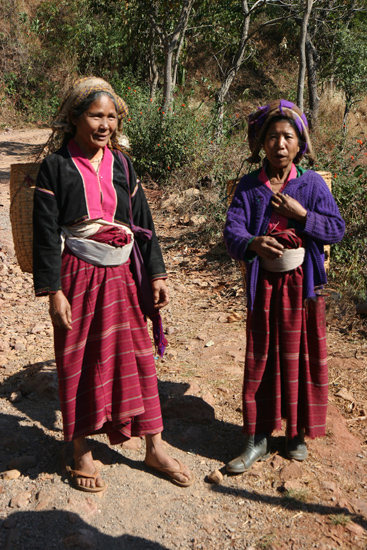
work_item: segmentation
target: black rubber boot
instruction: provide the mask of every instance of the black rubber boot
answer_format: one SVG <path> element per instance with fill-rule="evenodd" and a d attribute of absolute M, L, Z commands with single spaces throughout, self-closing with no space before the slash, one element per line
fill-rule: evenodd
<path fill-rule="evenodd" d="M 288 458 L 299 461 L 303 461 L 307 459 L 308 455 L 308 451 L 304 439 L 304 429 L 302 429 L 297 436 L 291 439 L 286 438 L 286 454 Z"/>
<path fill-rule="evenodd" d="M 245 472 L 251 468 L 255 462 L 262 460 L 266 460 L 270 454 L 268 449 L 269 445 L 269 434 L 256 434 L 258 435 L 246 436 L 245 448 L 241 455 L 229 462 L 226 466 L 227 472 L 231 474 L 239 474 Z"/>

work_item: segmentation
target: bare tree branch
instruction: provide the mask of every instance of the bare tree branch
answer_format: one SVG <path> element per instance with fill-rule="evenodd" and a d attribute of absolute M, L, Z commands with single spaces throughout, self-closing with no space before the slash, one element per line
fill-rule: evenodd
<path fill-rule="evenodd" d="M 304 91 L 304 86 L 306 70 L 306 38 L 308 26 L 309 21 L 312 10 L 313 0 L 306 0 L 306 6 L 303 17 L 300 36 L 300 56 L 299 71 L 297 91 L 297 103 L 301 111 L 303 111 Z"/>

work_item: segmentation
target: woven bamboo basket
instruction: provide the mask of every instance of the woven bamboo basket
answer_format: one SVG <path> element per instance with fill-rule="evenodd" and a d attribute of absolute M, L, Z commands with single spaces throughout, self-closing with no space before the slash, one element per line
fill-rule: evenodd
<path fill-rule="evenodd" d="M 20 267 L 23 272 L 32 273 L 33 261 L 32 262 L 33 236 L 33 198 L 36 180 L 40 163 L 20 163 L 11 165 L 10 180 L 10 216 L 15 253 Z"/>
<path fill-rule="evenodd" d="M 239 180 L 232 179 L 227 181 L 227 197 L 228 205 L 230 205 Z M 322 176 L 328 187 L 331 192 L 332 187 L 331 185 L 332 181 L 332 177 L 330 172 L 318 171 L 317 173 Z M 325 261 L 325 269 L 327 273 L 330 266 L 330 245 L 324 245 Z M 239 264 L 243 280 L 245 286 L 245 280 L 246 268 L 244 262 L 240 261 Z"/>
<path fill-rule="evenodd" d="M 321 175 L 326 183 L 331 193 L 332 191 L 332 176 L 330 172 L 318 171 L 317 173 Z M 324 266 L 325 264 L 325 269 L 326 273 L 328 273 L 330 266 L 330 253 L 331 249 L 330 245 L 324 245 L 325 261 Z"/>

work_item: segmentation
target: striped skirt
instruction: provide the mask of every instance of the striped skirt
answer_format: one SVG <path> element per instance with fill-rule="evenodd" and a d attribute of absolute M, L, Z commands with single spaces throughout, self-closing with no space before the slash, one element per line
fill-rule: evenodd
<path fill-rule="evenodd" d="M 287 436 L 293 438 L 303 427 L 310 438 L 325 435 L 328 389 L 325 305 L 324 298 L 310 299 L 305 307 L 303 303 L 303 271 L 300 267 L 292 271 L 284 273 L 273 273 L 260 269 L 253 312 L 248 312 L 247 323 L 247 340 L 243 395 L 244 433 L 251 435 L 258 433 L 270 433 L 281 428 L 281 418 L 287 418 Z"/>
<path fill-rule="evenodd" d="M 65 440 L 69 441 L 78 437 L 99 433 L 106 433 L 111 443 L 116 444 L 135 436 L 158 433 L 163 430 L 156 372 L 151 342 L 145 320 L 139 307 L 135 283 L 132 277 L 128 263 L 117 267 L 96 267 L 77 258 L 66 247 L 62 262 L 62 288 L 71 305 L 72 313 L 72 331 L 54 327 L 55 352 L 59 382 L 59 391 Z"/>

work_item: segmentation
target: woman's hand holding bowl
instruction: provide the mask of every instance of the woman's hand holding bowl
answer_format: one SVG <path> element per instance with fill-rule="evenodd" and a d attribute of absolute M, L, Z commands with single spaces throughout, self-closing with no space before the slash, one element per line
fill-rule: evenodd
<path fill-rule="evenodd" d="M 248 246 L 248 250 L 255 252 L 259 256 L 266 259 L 272 260 L 283 256 L 284 246 L 280 243 L 273 237 L 269 236 L 260 236 L 254 238 Z"/>

